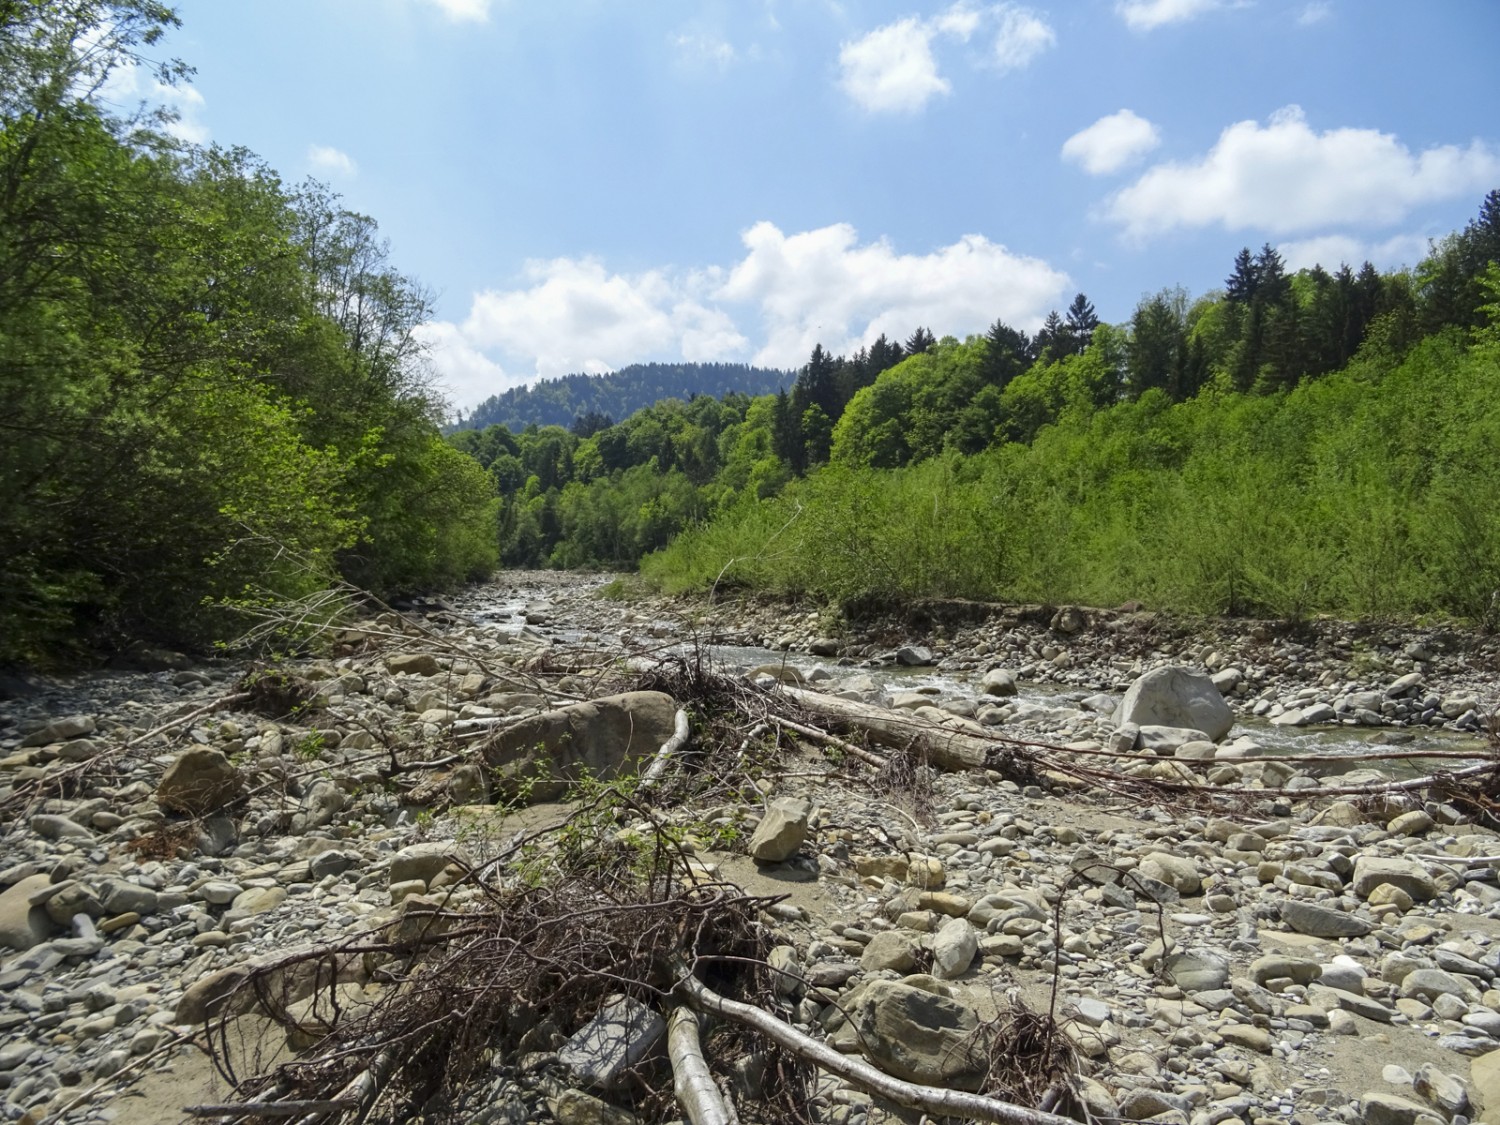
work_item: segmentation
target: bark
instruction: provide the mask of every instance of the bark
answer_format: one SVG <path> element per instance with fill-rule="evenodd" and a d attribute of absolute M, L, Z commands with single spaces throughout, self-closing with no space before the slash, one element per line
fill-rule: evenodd
<path fill-rule="evenodd" d="M 716 1014 L 748 1027 L 823 1070 L 846 1079 L 867 1092 L 903 1106 L 932 1114 L 1010 1125 L 1078 1125 L 1072 1119 L 967 1092 L 910 1083 L 894 1077 L 857 1058 L 847 1056 L 793 1028 L 761 1009 L 717 995 L 689 973 L 679 980 L 676 989 L 687 1002 L 701 1011 Z"/>
<path fill-rule="evenodd" d="M 686 710 L 680 709 L 676 711 L 674 733 L 659 749 L 644 773 L 641 785 L 641 789 L 649 789 L 655 786 L 663 775 L 672 756 L 688 744 L 691 728 Z"/>
<path fill-rule="evenodd" d="M 697 1016 L 690 1006 L 683 1004 L 673 1010 L 668 1021 L 668 1051 L 674 1075 L 674 1092 L 691 1125 L 728 1125 L 731 1119 L 702 1054 L 699 1038 Z"/>
<path fill-rule="evenodd" d="M 991 739 L 942 726 L 916 715 L 785 686 L 783 691 L 805 709 L 826 720 L 846 724 L 862 731 L 875 743 L 900 749 L 909 748 L 926 755 L 933 767 L 952 772 L 984 768 L 991 753 L 997 749 L 998 744 Z"/>

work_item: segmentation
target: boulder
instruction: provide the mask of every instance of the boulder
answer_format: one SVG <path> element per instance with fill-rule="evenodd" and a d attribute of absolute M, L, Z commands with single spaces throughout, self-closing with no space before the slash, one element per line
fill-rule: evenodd
<path fill-rule="evenodd" d="M 48 939 L 54 933 L 54 923 L 43 905 L 33 905 L 31 899 L 51 886 L 51 877 L 47 874 L 37 874 L 22 879 L 0 894 L 0 948 L 24 951 Z"/>
<path fill-rule="evenodd" d="M 1431 876 L 1417 863 L 1408 859 L 1362 855 L 1355 863 L 1352 882 L 1353 891 L 1359 898 L 1368 899 L 1370 893 L 1382 884 L 1390 884 L 1400 889 L 1417 902 L 1426 902 L 1436 895 L 1437 889 Z"/>
<path fill-rule="evenodd" d="M 417 653 L 413 654 L 399 654 L 387 658 L 386 663 L 387 670 L 394 675 L 407 674 L 427 677 L 437 675 L 441 669 L 434 655 L 430 653 Z"/>
<path fill-rule="evenodd" d="M 1280 913 L 1282 920 L 1295 931 L 1310 936 L 1329 939 L 1359 937 L 1368 934 L 1374 928 L 1371 922 L 1339 910 L 1297 899 L 1288 899 L 1281 904 Z"/>
<path fill-rule="evenodd" d="M 891 930 L 875 934 L 865 948 L 860 960 L 860 968 L 868 973 L 889 970 L 905 974 L 916 966 L 917 943 L 910 935 L 898 930 Z"/>
<path fill-rule="evenodd" d="M 221 751 L 201 747 L 195 747 L 181 753 L 166 770 L 157 788 L 156 797 L 158 804 L 165 810 L 195 816 L 205 816 L 237 801 L 245 795 L 245 785 L 239 772 Z"/>
<path fill-rule="evenodd" d="M 983 695 L 1002 697 L 1015 696 L 1018 692 L 1015 674 L 1010 670 L 1002 668 L 993 668 L 985 672 L 980 682 L 980 691 Z"/>
<path fill-rule="evenodd" d="M 792 857 L 801 847 L 807 836 L 812 809 L 811 803 L 801 798 L 782 798 L 772 801 L 749 843 L 749 850 L 752 857 L 761 862 L 782 862 Z"/>
<path fill-rule="evenodd" d="M 1190 896 L 1197 895 L 1201 889 L 1201 873 L 1192 859 L 1164 852 L 1153 852 L 1143 857 L 1137 869 L 1140 874 L 1164 883 L 1180 894 Z"/>
<path fill-rule="evenodd" d="M 874 980 L 862 986 L 851 999 L 850 1008 L 861 1048 L 870 1062 L 894 1076 L 913 1082 L 977 1091 L 989 1070 L 986 1062 L 976 1051 L 972 1036 L 980 1024 L 975 1010 L 945 995 L 947 987 L 929 977 L 910 977 L 900 982 Z"/>
<path fill-rule="evenodd" d="M 637 1000 L 618 994 L 607 999 L 598 1013 L 572 1036 L 558 1053 L 558 1058 L 583 1084 L 609 1090 L 619 1084 L 636 1065 L 642 1061 L 663 1038 L 667 1027 L 664 1018 Z"/>
<path fill-rule="evenodd" d="M 525 793 L 531 801 L 556 800 L 585 775 L 609 780 L 653 754 L 674 734 L 676 703 L 663 692 L 631 692 L 567 706 L 529 717 L 498 733 L 483 751 L 497 801 L 513 801 Z"/>
<path fill-rule="evenodd" d="M 1227 735 L 1233 724 L 1233 714 L 1213 680 L 1180 666 L 1167 666 L 1147 673 L 1136 680 L 1128 690 L 1116 714 L 1117 726 L 1127 724 L 1183 727 L 1203 731 L 1214 742 Z"/>
<path fill-rule="evenodd" d="M 930 649 L 922 646 L 907 645 L 898 649 L 895 655 L 896 662 L 903 666 L 911 667 L 928 666 L 935 663 L 935 658 Z"/>
<path fill-rule="evenodd" d="M 955 917 L 944 924 L 934 937 L 932 945 L 933 959 L 932 975 L 940 979 L 955 979 L 967 972 L 978 951 L 977 933 L 965 918 Z"/>

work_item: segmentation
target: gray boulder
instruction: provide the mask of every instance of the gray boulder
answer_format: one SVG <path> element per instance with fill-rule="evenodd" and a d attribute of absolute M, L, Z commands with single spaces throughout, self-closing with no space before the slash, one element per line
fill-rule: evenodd
<path fill-rule="evenodd" d="M 801 847 L 807 837 L 812 809 L 811 803 L 801 798 L 781 798 L 771 802 L 764 817 L 752 836 L 749 846 L 750 855 L 760 862 L 782 862 L 792 857 Z"/>
<path fill-rule="evenodd" d="M 910 977 L 900 982 L 875 980 L 863 985 L 851 999 L 851 1010 L 860 1045 L 869 1061 L 892 1075 L 913 1082 L 977 1091 L 987 1074 L 987 1062 L 974 1051 L 973 1034 L 980 1024 L 975 1010 L 943 994 L 950 987 L 928 977 Z"/>
<path fill-rule="evenodd" d="M 639 1001 L 620 994 L 609 998 L 596 1016 L 575 1033 L 558 1053 L 558 1058 L 583 1083 L 598 1088 L 608 1089 L 620 1084 L 630 1070 L 643 1060 L 662 1039 L 666 1030 L 665 1019 Z"/>
<path fill-rule="evenodd" d="M 1128 690 L 1116 714 L 1117 726 L 1127 724 L 1180 727 L 1203 731 L 1212 740 L 1217 741 L 1227 735 L 1233 724 L 1233 714 L 1213 680 L 1180 666 L 1167 666 L 1147 673 L 1136 680 Z"/>
<path fill-rule="evenodd" d="M 492 792 L 498 801 L 512 801 L 526 793 L 531 801 L 557 800 L 584 775 L 610 780 L 656 752 L 674 734 L 676 705 L 671 697 L 661 692 L 630 692 L 547 711 L 525 719 L 499 733 L 482 752 L 493 783 Z"/>

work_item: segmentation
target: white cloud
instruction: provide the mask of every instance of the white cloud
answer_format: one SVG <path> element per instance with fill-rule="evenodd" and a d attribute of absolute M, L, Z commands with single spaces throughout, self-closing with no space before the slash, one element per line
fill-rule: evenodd
<path fill-rule="evenodd" d="M 1056 35 L 1052 28 L 1035 13 L 1028 9 L 1004 4 L 999 10 L 1000 26 L 994 45 L 994 61 L 1001 70 L 1023 69 L 1040 54 L 1056 44 Z"/>
<path fill-rule="evenodd" d="M 951 84 L 939 75 L 931 47 L 933 32 L 931 25 L 909 17 L 876 29 L 859 39 L 842 45 L 839 57 L 841 87 L 856 103 L 869 112 L 914 112 L 923 108 L 933 96 L 949 94 Z"/>
<path fill-rule="evenodd" d="M 130 113 L 142 106 L 166 111 L 172 116 L 163 128 L 167 134 L 190 144 L 204 144 L 211 138 L 210 128 L 201 118 L 206 102 L 201 93 L 188 84 L 168 85 L 158 80 L 143 66 L 134 62 L 127 62 L 115 68 L 93 96 L 99 101 L 121 112 Z"/>
<path fill-rule="evenodd" d="M 977 7 L 960 0 L 928 20 L 910 16 L 882 26 L 840 47 L 840 86 L 856 103 L 869 112 L 917 113 L 933 98 L 951 93 L 951 82 L 941 74 L 932 46 L 938 37 L 969 41 L 986 22 L 997 27 L 990 63 L 1000 71 L 1024 68 L 1038 55 L 1056 43 L 1056 33 L 1039 15 L 1027 8 L 1008 3 Z"/>
<path fill-rule="evenodd" d="M 984 331 L 998 316 L 1013 324 L 1034 327 L 1068 287 L 1068 276 L 1038 259 L 1018 256 L 977 234 L 923 255 L 899 255 L 885 239 L 861 245 L 854 227 L 843 223 L 788 236 L 769 222 L 758 223 L 742 236 L 748 253 L 733 269 L 717 295 L 722 300 L 753 305 L 759 310 L 767 334 L 753 361 L 760 364 L 790 367 L 801 365 L 817 342 L 836 353 L 852 351 L 882 334 L 903 338 L 918 326 L 928 326 L 941 335 Z"/>
<path fill-rule="evenodd" d="M 1313 0 L 1307 3 L 1299 15 L 1297 21 L 1300 26 L 1310 26 L 1325 21 L 1332 13 L 1332 4 L 1327 0 Z"/>
<path fill-rule="evenodd" d="M 935 17 L 930 22 L 932 28 L 939 33 L 952 35 L 966 42 L 975 32 L 981 23 L 982 15 L 980 11 L 960 1 Z"/>
<path fill-rule="evenodd" d="M 1249 120 L 1228 126 L 1208 154 L 1193 162 L 1157 164 L 1107 202 L 1104 215 L 1122 225 L 1128 235 L 1138 238 L 1175 229 L 1220 226 L 1230 230 L 1253 228 L 1287 234 L 1349 224 L 1383 225 L 1398 222 L 1418 205 L 1482 192 L 1500 178 L 1500 152 L 1476 139 L 1466 148 L 1442 145 L 1414 154 L 1392 135 L 1369 129 L 1341 128 L 1318 133 L 1309 127 L 1300 108 L 1292 105 L 1274 113 L 1265 126 Z"/>
<path fill-rule="evenodd" d="M 1148 31 L 1167 24 L 1186 21 L 1206 12 L 1225 6 L 1223 0 L 1119 0 L 1115 9 L 1130 28 L 1137 31 Z"/>
<path fill-rule="evenodd" d="M 503 291 L 489 290 L 477 293 L 462 328 L 464 338 L 475 346 L 521 357 L 534 365 L 536 376 L 549 377 L 582 371 L 602 372 L 643 359 L 668 355 L 703 361 L 730 358 L 749 346 L 724 311 L 705 306 L 698 297 L 712 277 L 695 275 L 676 276 L 658 269 L 634 276 L 609 273 L 598 259 L 559 259 L 527 263 L 527 287 Z"/>
<path fill-rule="evenodd" d="M 732 44 L 723 39 L 710 35 L 682 33 L 672 37 L 671 42 L 682 62 L 697 66 L 709 66 L 725 71 L 736 59 L 736 51 Z"/>
<path fill-rule="evenodd" d="M 307 162 L 316 172 L 353 179 L 357 175 L 358 169 L 356 162 L 347 154 L 332 146 L 313 144 L 307 148 Z"/>
<path fill-rule="evenodd" d="M 418 326 L 414 335 L 427 349 L 438 387 L 456 407 L 470 408 L 492 395 L 526 382 L 526 378 L 508 375 L 502 367 L 465 338 L 459 326 L 447 321 L 434 321 Z"/>
<path fill-rule="evenodd" d="M 1069 138 L 1062 147 L 1061 154 L 1064 159 L 1078 164 L 1091 175 L 1107 174 L 1117 171 L 1160 144 L 1160 134 L 1156 125 L 1128 109 L 1123 109 L 1104 117 Z"/>
<path fill-rule="evenodd" d="M 1018 255 L 976 234 L 924 254 L 898 254 L 886 240 L 861 243 L 853 226 L 840 224 L 788 235 L 769 222 L 760 222 L 743 234 L 744 255 L 730 266 L 693 271 L 659 268 L 632 276 L 613 272 L 595 258 L 562 258 L 528 263 L 522 285 L 477 292 L 462 323 L 430 322 L 420 330 L 439 380 L 459 407 L 467 407 L 511 385 L 577 372 L 603 372 L 650 359 L 701 361 L 753 359 L 755 363 L 792 368 L 802 365 L 816 342 L 838 354 L 856 350 L 882 333 L 903 339 L 920 324 L 942 335 L 982 332 L 997 318 L 1033 330 L 1069 288 L 1067 275 L 1039 259 Z M 753 345 L 735 321 L 759 320 L 761 339 Z"/>
<path fill-rule="evenodd" d="M 425 0 L 425 2 L 439 9 L 453 22 L 487 22 L 493 0 Z"/>
<path fill-rule="evenodd" d="M 1289 270 L 1297 270 L 1319 265 L 1332 273 L 1345 263 L 1357 271 L 1366 260 L 1382 270 L 1390 270 L 1415 265 L 1428 255 L 1428 240 L 1417 234 L 1402 234 L 1380 241 L 1370 242 L 1340 233 L 1280 243 L 1277 248 Z"/>

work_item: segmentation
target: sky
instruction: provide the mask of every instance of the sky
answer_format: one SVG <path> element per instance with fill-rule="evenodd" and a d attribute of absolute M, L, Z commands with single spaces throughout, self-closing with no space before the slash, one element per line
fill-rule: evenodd
<path fill-rule="evenodd" d="M 457 409 L 534 379 L 650 361 L 724 361 L 797 368 L 818 342 L 837 355 L 926 326 L 939 336 L 983 333 L 997 318 L 1030 331 L 1082 291 L 1106 322 L 1125 323 L 1142 296 L 1178 284 L 1195 297 L 1221 286 L 1240 247 L 1273 244 L 1291 266 L 1415 266 L 1430 244 L 1474 218 L 1486 192 L 1500 186 L 1500 2 L 1488 0 L 1063 0 L 1049 4 L 770 0 L 177 0 L 183 24 L 165 48 L 197 69 L 191 87 L 164 95 L 181 113 L 175 130 L 192 141 L 249 147 L 291 182 L 316 177 L 381 224 L 394 264 L 434 294 L 435 317 L 421 329 L 439 385 Z"/>

